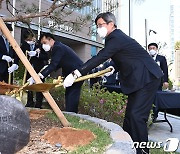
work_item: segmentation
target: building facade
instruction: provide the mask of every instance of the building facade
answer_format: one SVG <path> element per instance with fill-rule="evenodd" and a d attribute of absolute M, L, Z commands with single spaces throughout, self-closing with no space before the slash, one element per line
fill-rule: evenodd
<path fill-rule="evenodd" d="M 82 29 L 78 31 L 76 31 L 70 26 L 63 24 L 57 24 L 51 20 L 43 17 L 39 18 L 34 18 L 32 21 L 30 27 L 37 35 L 39 30 L 42 32 L 52 32 L 49 30 L 53 27 L 54 29 L 53 34 L 55 35 L 56 39 L 71 47 L 85 63 L 90 57 L 91 59 L 92 53 L 97 53 L 98 50 L 103 47 L 102 41 L 97 39 L 92 39 L 92 35 L 90 33 L 89 35 L 90 27 L 86 26 L 82 27 Z M 28 26 L 20 22 L 16 22 L 15 24 L 14 33 L 14 37 L 20 46 L 23 38 L 23 34 L 28 27 Z M 31 6 L 33 2 L 36 5 L 40 7 L 38 8 L 42 10 L 41 11 L 48 9 L 52 2 L 51 0 L 46 0 L 40 1 L 42 0 L 35 1 L 37 0 L 33 0 L 31 1 L 23 1 L 27 4 L 24 5 Z M 7 11 L 5 1 L 3 1 L 2 6 L 1 13 L 0 15 L 5 17 L 9 17 L 13 16 Z M 79 11 L 74 11 L 71 15 L 67 16 L 67 20 L 72 20 L 81 15 Z M 15 8 L 20 8 L 22 4 L 20 1 L 12 0 L 12 3 L 15 2 Z M 39 25 L 43 25 L 43 27 L 39 28 Z M 92 24 L 87 23 L 90 25 Z M 90 12 L 85 12 L 88 13 Z"/>
<path fill-rule="evenodd" d="M 98 13 L 103 12 L 110 10 L 109 6 L 108 4 L 112 3 L 112 6 L 116 4 L 119 0 L 108 1 L 110 0 L 93 0 L 93 2 L 91 6 L 87 6 L 81 9 L 77 9 L 73 11 L 71 15 L 64 15 L 65 20 L 67 20 L 72 21 L 80 16 L 82 16 L 91 15 L 93 20 L 87 23 L 87 25 L 82 26 L 82 27 L 79 31 L 74 30 L 71 26 L 72 25 L 67 25 L 63 23 L 58 24 L 56 23 L 52 20 L 48 18 L 42 17 L 32 19 L 30 26 L 33 31 L 39 36 L 41 31 L 42 32 L 51 32 L 52 27 L 53 29 L 53 35 L 54 33 L 56 39 L 69 46 L 74 50 L 81 59 L 85 62 L 93 56 L 95 56 L 100 49 L 104 46 L 104 41 L 100 38 L 98 36 L 96 32 L 96 26 L 93 22 Z M 11 5 L 12 3 L 15 9 L 23 8 L 23 5 L 31 7 L 33 3 L 34 4 L 38 7 L 39 11 L 44 11 L 50 7 L 53 2 L 53 0 L 36 0 L 28 1 L 24 0 L 20 1 L 16 0 L 11 0 Z M 13 23 L 14 27 L 13 35 L 19 45 L 22 43 L 23 39 L 23 35 L 26 31 L 28 27 L 27 25 L 20 22 L 15 22 L 17 23 Z M 3 1 L 0 15 L 4 17 L 10 17 L 12 16 L 10 12 L 6 9 L 6 1 Z M 115 9 L 113 12 L 116 16 L 117 19 L 118 17 L 118 13 L 119 9 Z M 14 10 L 12 6 L 9 10 L 15 14 L 15 10 Z"/>

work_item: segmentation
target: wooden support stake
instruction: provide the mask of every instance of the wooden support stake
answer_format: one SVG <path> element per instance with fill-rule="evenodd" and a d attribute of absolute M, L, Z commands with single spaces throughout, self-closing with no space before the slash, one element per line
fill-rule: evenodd
<path fill-rule="evenodd" d="M 16 41 L 13 37 L 8 29 L 5 24 L 1 17 L 0 18 L 0 28 L 3 33 L 10 43 L 13 48 L 24 65 L 25 67 L 28 71 L 35 81 L 37 83 L 42 83 L 41 79 L 40 79 L 38 74 L 35 71 L 26 57 Z M 61 111 L 52 97 L 49 92 L 43 92 L 43 94 L 46 99 L 59 119 L 63 125 L 63 126 L 67 127 L 71 125 L 70 124 L 65 117 Z"/>

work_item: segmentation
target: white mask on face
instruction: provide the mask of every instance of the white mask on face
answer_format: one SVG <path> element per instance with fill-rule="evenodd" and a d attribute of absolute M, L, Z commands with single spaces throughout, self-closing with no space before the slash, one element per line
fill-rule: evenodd
<path fill-rule="evenodd" d="M 42 47 L 47 53 L 50 49 L 52 47 L 48 44 L 43 44 Z"/>
<path fill-rule="evenodd" d="M 97 32 L 101 38 L 105 38 L 107 34 L 107 28 L 105 27 L 101 27 L 97 29 Z"/>
<path fill-rule="evenodd" d="M 27 43 L 31 45 L 31 44 L 35 44 L 35 42 L 33 41 L 26 41 Z"/>
<path fill-rule="evenodd" d="M 152 57 L 153 56 L 156 54 L 156 50 L 150 50 L 149 53 Z"/>

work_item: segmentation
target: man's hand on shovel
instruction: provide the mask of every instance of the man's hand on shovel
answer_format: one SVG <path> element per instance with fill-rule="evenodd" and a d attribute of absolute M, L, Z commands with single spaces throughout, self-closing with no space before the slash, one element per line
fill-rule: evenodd
<path fill-rule="evenodd" d="M 26 86 L 21 86 L 7 85 L 11 87 L 11 89 L 15 89 L 14 88 L 21 90 L 26 90 L 39 92 L 43 92 L 48 91 L 56 87 L 64 86 L 63 85 L 63 80 L 62 78 L 58 78 L 60 79 L 56 80 L 56 82 L 52 83 L 43 83 L 28 85 L 30 81 L 28 82 Z M 108 72 L 111 72 L 112 70 L 111 68 L 107 68 L 107 69 L 91 74 L 90 74 L 83 76 L 80 77 L 74 80 L 76 81 L 73 82 L 78 82 L 86 80 L 92 78 L 100 77 L 101 76 Z M 3 88 L 3 84 L 0 83 L 0 88 Z M 34 80 L 32 79 L 34 78 L 30 79 L 28 80 Z M 31 84 L 32 82 L 34 83 L 36 82 L 32 81 Z"/>
<path fill-rule="evenodd" d="M 29 85 L 31 85 L 35 83 L 35 80 L 31 77 L 27 80 L 29 83 Z M 42 79 L 45 77 L 40 73 L 38 73 L 39 77 Z"/>

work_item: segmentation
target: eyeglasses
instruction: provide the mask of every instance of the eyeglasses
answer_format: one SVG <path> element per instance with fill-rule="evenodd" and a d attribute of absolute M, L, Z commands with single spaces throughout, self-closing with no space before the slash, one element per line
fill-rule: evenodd
<path fill-rule="evenodd" d="M 103 24 L 99 24 L 98 23 L 97 28 L 102 27 L 102 25 L 106 24 L 108 23 L 101 23 Z"/>

